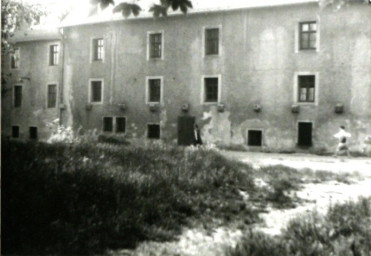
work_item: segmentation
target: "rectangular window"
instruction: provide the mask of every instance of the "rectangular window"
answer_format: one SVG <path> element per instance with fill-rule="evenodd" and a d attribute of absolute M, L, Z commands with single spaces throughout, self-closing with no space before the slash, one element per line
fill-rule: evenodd
<path fill-rule="evenodd" d="M 299 75 L 298 78 L 298 93 L 299 93 L 298 97 L 298 101 L 301 102 L 314 102 L 315 100 L 315 76 L 313 75 Z"/>
<path fill-rule="evenodd" d="M 260 130 L 249 130 L 248 133 L 248 146 L 262 146 L 262 131 Z"/>
<path fill-rule="evenodd" d="M 205 97 L 204 98 L 204 102 L 218 102 L 218 78 L 205 78 L 204 81 L 204 93 Z"/>
<path fill-rule="evenodd" d="M 317 31 L 317 25 L 315 21 L 310 21 L 312 22 L 302 22 L 299 24 L 300 38 L 300 50 L 308 50 L 306 49 L 314 50 L 316 49 Z"/>
<path fill-rule="evenodd" d="M 20 52 L 19 48 L 15 48 L 13 53 L 11 53 L 10 57 L 11 63 L 11 67 L 12 69 L 16 69 L 19 68 L 20 58 Z"/>
<path fill-rule="evenodd" d="M 90 86 L 90 102 L 95 103 L 101 103 L 102 101 L 102 81 L 91 81 Z"/>
<path fill-rule="evenodd" d="M 148 102 L 160 102 L 161 98 L 161 79 L 149 79 L 148 82 L 148 87 L 149 85 L 148 92 Z"/>
<path fill-rule="evenodd" d="M 56 107 L 57 93 L 57 85 L 55 84 L 50 84 L 48 85 L 47 94 L 47 108 L 54 108 Z"/>
<path fill-rule="evenodd" d="M 149 54 L 150 58 L 161 58 L 162 56 L 162 33 L 154 33 L 149 35 L 149 45 L 150 49 L 149 50 Z"/>
<path fill-rule="evenodd" d="M 126 129 L 126 118 L 124 117 L 116 117 L 116 133 L 125 133 Z"/>
<path fill-rule="evenodd" d="M 160 139 L 160 125 L 156 124 L 148 124 L 148 132 L 147 130 L 148 138 L 151 139 Z"/>
<path fill-rule="evenodd" d="M 34 140 L 38 139 L 38 132 L 37 127 L 30 127 L 29 129 L 29 133 L 30 139 L 34 139 Z"/>
<path fill-rule="evenodd" d="M 113 118 L 111 117 L 104 117 L 103 120 L 103 131 L 106 132 L 113 132 Z"/>
<path fill-rule="evenodd" d="M 99 38 L 97 39 L 93 39 L 93 60 L 95 61 L 99 61 L 103 60 L 104 54 L 104 42 L 103 38 Z"/>
<path fill-rule="evenodd" d="M 205 32 L 205 51 L 206 55 L 218 55 L 219 53 L 219 28 L 213 28 L 209 29 L 206 29 Z"/>
<path fill-rule="evenodd" d="M 49 65 L 58 65 L 59 61 L 59 46 L 57 45 L 50 45 L 49 54 Z"/>
<path fill-rule="evenodd" d="M 19 126 L 12 126 L 12 137 L 15 138 L 19 138 Z"/>
<path fill-rule="evenodd" d="M 15 86 L 14 87 L 14 107 L 21 107 L 22 103 L 22 86 L 18 85 L 17 85 Z"/>

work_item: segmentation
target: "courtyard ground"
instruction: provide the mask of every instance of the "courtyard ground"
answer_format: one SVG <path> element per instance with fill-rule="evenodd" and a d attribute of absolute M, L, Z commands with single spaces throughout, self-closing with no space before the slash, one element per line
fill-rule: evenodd
<path fill-rule="evenodd" d="M 316 211 L 324 214 L 330 205 L 356 199 L 361 196 L 367 197 L 371 195 L 371 158 L 364 158 L 360 157 L 354 158 L 310 155 L 308 154 L 284 154 L 249 152 L 221 151 L 221 154 L 228 158 L 244 162 L 252 165 L 257 172 L 263 166 L 276 165 L 282 165 L 305 171 L 309 170 L 318 171 L 328 171 L 340 174 L 344 174 L 347 178 L 347 182 L 333 180 L 317 183 L 311 183 L 305 184 L 301 190 L 296 192 L 296 195 L 304 201 L 298 206 L 291 209 L 280 209 L 268 208 L 266 212 L 260 215 L 264 219 L 264 224 L 258 224 L 253 228 L 272 235 L 280 234 L 282 228 L 286 226 L 289 220 L 297 216 Z M 177 241 L 163 243 L 153 242 L 144 242 L 134 251 L 125 250 L 113 252 L 112 255 L 180 255 L 185 256 L 198 255 L 211 256 L 224 255 L 225 250 L 229 247 L 234 247 L 239 240 L 243 236 L 243 231 L 232 225 L 227 227 L 219 227 L 210 232 L 202 227 L 194 229 L 185 229 Z"/>

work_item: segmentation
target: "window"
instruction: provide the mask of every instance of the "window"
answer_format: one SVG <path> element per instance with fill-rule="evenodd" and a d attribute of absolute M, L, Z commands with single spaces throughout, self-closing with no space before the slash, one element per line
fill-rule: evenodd
<path fill-rule="evenodd" d="M 148 124 L 148 132 L 147 130 L 148 138 L 151 139 L 160 139 L 160 125 L 156 124 Z"/>
<path fill-rule="evenodd" d="M 57 85 L 55 84 L 49 84 L 47 90 L 47 108 L 54 108 L 56 107 L 57 93 Z"/>
<path fill-rule="evenodd" d="M 152 103 L 154 102 L 159 103 L 161 100 L 161 79 L 157 78 L 155 79 L 148 79 L 148 97 L 147 101 Z"/>
<path fill-rule="evenodd" d="M 103 38 L 99 38 L 97 39 L 93 39 L 93 60 L 96 61 L 102 61 L 104 56 L 104 42 Z"/>
<path fill-rule="evenodd" d="M 113 132 L 113 118 L 111 117 L 104 117 L 103 120 L 103 131 L 106 132 Z"/>
<path fill-rule="evenodd" d="M 152 33 L 150 34 L 149 35 L 149 56 L 151 59 L 156 58 L 162 58 L 162 33 Z"/>
<path fill-rule="evenodd" d="M 316 47 L 317 27 L 317 25 L 315 21 L 310 21 L 312 22 L 302 22 L 299 24 L 300 38 L 300 50 L 314 49 L 315 51 Z"/>
<path fill-rule="evenodd" d="M 21 107 L 22 103 L 22 86 L 18 85 L 17 85 L 15 86 L 14 87 L 14 107 Z"/>
<path fill-rule="evenodd" d="M 93 103 L 101 103 L 102 101 L 102 81 L 95 80 L 90 82 L 90 102 Z"/>
<path fill-rule="evenodd" d="M 37 127 L 30 127 L 29 130 L 30 139 L 34 139 L 34 140 L 38 139 L 38 132 Z"/>
<path fill-rule="evenodd" d="M 19 138 L 19 126 L 12 126 L 12 137 L 15 138 Z"/>
<path fill-rule="evenodd" d="M 16 69 L 19 68 L 20 60 L 20 52 L 19 48 L 15 48 L 17 49 L 14 49 L 14 51 L 10 56 L 11 63 L 11 67 L 12 69 Z"/>
<path fill-rule="evenodd" d="M 260 130 L 248 130 L 248 146 L 262 146 L 262 131 Z"/>
<path fill-rule="evenodd" d="M 301 102 L 314 102 L 315 100 L 315 76 L 313 75 L 299 75 L 298 78 L 298 93 L 299 93 L 298 97 L 298 101 Z"/>
<path fill-rule="evenodd" d="M 213 28 L 209 29 L 206 29 L 205 32 L 205 54 L 208 55 L 218 55 L 219 53 L 219 28 Z"/>
<path fill-rule="evenodd" d="M 125 133 L 126 129 L 126 118 L 124 117 L 116 117 L 116 133 Z"/>
<path fill-rule="evenodd" d="M 59 61 L 59 46 L 57 45 L 50 45 L 49 54 L 49 65 L 58 65 Z"/>
<path fill-rule="evenodd" d="M 204 102 L 209 103 L 214 103 L 218 102 L 218 88 L 218 78 L 204 78 Z"/>

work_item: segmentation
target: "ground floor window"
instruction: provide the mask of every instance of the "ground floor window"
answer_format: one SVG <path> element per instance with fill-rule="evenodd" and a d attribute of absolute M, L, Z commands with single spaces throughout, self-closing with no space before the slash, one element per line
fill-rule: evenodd
<path fill-rule="evenodd" d="M 260 130 L 248 130 L 248 146 L 262 146 L 262 131 Z"/>
<path fill-rule="evenodd" d="M 37 127 L 29 127 L 29 135 L 30 139 L 36 140 L 37 138 L 38 140 L 38 131 Z"/>
<path fill-rule="evenodd" d="M 298 125 L 298 146 L 307 147 L 312 146 L 312 129 L 313 125 L 312 122 L 299 122 Z"/>
<path fill-rule="evenodd" d="M 104 117 L 103 120 L 103 132 L 113 132 L 113 118 L 111 117 Z"/>
<path fill-rule="evenodd" d="M 19 138 L 19 126 L 12 126 L 12 138 Z"/>
<path fill-rule="evenodd" d="M 116 117 L 116 132 L 119 133 L 125 133 L 126 131 L 126 118 L 124 117 Z"/>
<path fill-rule="evenodd" d="M 160 125 L 158 124 L 148 124 L 147 130 L 148 138 L 151 139 L 160 139 Z"/>

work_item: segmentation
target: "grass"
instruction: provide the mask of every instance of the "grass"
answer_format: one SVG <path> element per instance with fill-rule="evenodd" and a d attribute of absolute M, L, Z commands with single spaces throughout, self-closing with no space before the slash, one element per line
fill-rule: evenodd
<path fill-rule="evenodd" d="M 338 204 L 330 207 L 326 216 L 322 216 L 317 213 L 314 213 L 291 220 L 281 236 L 272 236 L 259 232 L 251 232 L 245 235 L 241 242 L 234 248 L 228 250 L 227 255 L 231 256 L 254 255 L 271 255 L 275 256 L 284 255 L 288 256 L 303 255 L 314 255 L 318 256 L 339 255 L 368 255 L 371 250 L 371 198 L 361 198 L 356 202 L 348 202 L 344 204 Z"/>

